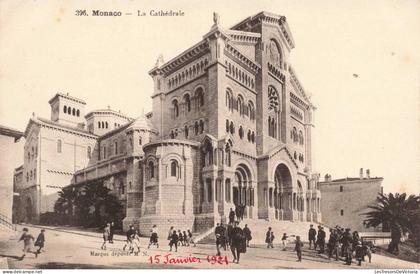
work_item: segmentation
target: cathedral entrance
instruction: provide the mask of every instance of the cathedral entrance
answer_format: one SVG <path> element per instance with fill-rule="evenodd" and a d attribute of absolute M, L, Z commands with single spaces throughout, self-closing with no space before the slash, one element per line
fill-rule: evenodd
<path fill-rule="evenodd" d="M 233 187 L 233 202 L 236 208 L 237 205 L 238 207 L 239 201 L 239 191 L 238 187 Z"/>
<path fill-rule="evenodd" d="M 252 175 L 249 168 L 246 164 L 241 163 L 236 167 L 235 174 L 235 178 L 233 188 L 233 201 L 236 208 L 239 208 L 243 218 L 250 218 L 253 216 L 254 196 L 254 190 L 253 186 Z"/>
<path fill-rule="evenodd" d="M 281 220 L 292 220 L 292 211 L 295 205 L 293 202 L 294 197 L 293 195 L 292 180 L 289 168 L 283 164 L 279 164 L 276 168 L 274 178 L 275 185 L 274 188 L 274 193 L 273 197 L 274 199 L 275 215 L 276 219 Z"/>

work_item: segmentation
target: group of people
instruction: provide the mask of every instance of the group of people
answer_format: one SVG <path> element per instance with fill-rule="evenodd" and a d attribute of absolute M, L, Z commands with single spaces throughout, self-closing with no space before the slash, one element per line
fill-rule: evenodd
<path fill-rule="evenodd" d="M 347 265 L 351 265 L 353 258 L 353 254 L 360 267 L 363 260 L 364 262 L 366 255 L 371 263 L 371 243 L 362 240 L 357 231 L 351 232 L 350 228 L 345 229 L 338 226 L 329 230 L 330 233 L 328 242 L 326 244 L 326 234 L 322 226 L 318 226 L 318 233 L 311 224 L 308 234 L 309 242 L 309 248 L 311 249 L 313 243 L 315 251 L 318 247 L 319 249 L 318 253 L 323 254 L 326 247 L 328 251 L 328 258 L 330 259 L 334 256 L 336 261 L 343 257 Z"/>
<path fill-rule="evenodd" d="M 216 237 L 216 242 L 217 256 L 221 256 L 220 248 L 226 249 L 230 248 L 234 258 L 233 263 L 239 264 L 240 256 L 241 253 L 246 253 L 247 246 L 249 248 L 249 243 L 252 239 L 251 231 L 246 223 L 243 229 L 239 225 L 239 221 L 233 221 L 228 224 L 224 225 L 223 223 L 217 223 L 216 227 L 214 232 Z"/>
<path fill-rule="evenodd" d="M 291 235 L 287 235 L 287 233 L 283 233 L 283 235 L 281 239 L 283 248 L 283 252 L 287 250 L 288 242 L 290 241 L 289 238 L 294 238 L 295 240 L 295 247 L 294 249 L 297 253 L 298 260 L 297 261 L 301 262 L 302 258 L 302 251 L 303 243 L 300 238 L 300 236 Z M 267 244 L 267 248 L 274 248 L 274 242 L 275 236 L 273 231 L 271 227 L 269 227 L 267 233 L 266 231 L 266 236 L 265 243 Z"/>
<path fill-rule="evenodd" d="M 195 247 L 195 243 L 193 239 L 193 235 L 191 231 L 189 229 L 186 231 L 176 230 L 173 226 L 169 228 L 167 240 L 169 240 L 169 244 L 170 250 L 171 252 L 174 246 L 176 253 L 177 251 L 179 246 L 190 246 L 190 244 L 194 244 Z"/>
<path fill-rule="evenodd" d="M 27 253 L 31 253 L 35 255 L 36 259 L 43 250 L 45 245 L 45 230 L 41 229 L 40 233 L 38 235 L 36 241 L 35 238 L 29 233 L 29 229 L 25 227 L 23 230 L 22 234 L 18 241 L 18 242 L 23 241 L 24 246 L 23 251 L 23 255 L 21 256 L 21 260 L 23 260 L 27 254 Z M 36 250 L 35 251 L 33 247 L 37 247 L 38 249 Z"/>

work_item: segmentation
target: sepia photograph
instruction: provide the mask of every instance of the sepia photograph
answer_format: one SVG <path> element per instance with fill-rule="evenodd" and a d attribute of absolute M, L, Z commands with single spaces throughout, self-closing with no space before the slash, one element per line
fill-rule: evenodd
<path fill-rule="evenodd" d="M 334 0 L 164 1 L 0 0 L 0 268 L 3 273 L 24 273 L 12 271 L 48 271 L 139 269 L 143 270 L 194 269 L 218 270 L 273 269 L 280 271 L 301 270 L 370 271 L 374 273 L 419 273 L 420 262 L 420 2 L 416 0 Z"/>

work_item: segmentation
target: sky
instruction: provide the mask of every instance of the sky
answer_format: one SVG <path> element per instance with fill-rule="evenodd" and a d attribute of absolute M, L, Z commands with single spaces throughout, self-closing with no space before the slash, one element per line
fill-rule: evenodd
<path fill-rule="evenodd" d="M 136 118 L 144 111 L 151 111 L 152 78 L 147 73 L 153 67 L 159 54 L 163 54 L 165 60 L 169 60 L 201 40 L 212 26 L 213 11 L 219 13 L 221 27 L 228 28 L 245 18 L 263 10 L 286 16 L 296 45 L 291 53 L 290 60 L 304 88 L 316 106 L 313 145 L 314 170 L 322 175 L 329 173 L 333 178 L 358 177 L 359 168 L 371 169 L 371 176 L 384 177 L 384 192 L 397 192 L 420 193 L 420 129 L 419 125 L 420 57 L 420 1 L 314 1 L 310 0 L 210 1 L 20 1 L 2 0 L 0 4 L 0 124 L 24 131 L 32 112 L 41 117 L 50 118 L 48 100 L 59 91 L 86 100 L 86 111 L 109 107 Z M 186 12 L 184 17 L 169 17 L 135 16 L 138 10 L 148 13 L 152 10 L 172 10 Z M 91 10 L 132 12 L 134 16 L 112 17 L 91 17 Z M 89 16 L 75 16 L 76 10 L 87 10 Z"/>

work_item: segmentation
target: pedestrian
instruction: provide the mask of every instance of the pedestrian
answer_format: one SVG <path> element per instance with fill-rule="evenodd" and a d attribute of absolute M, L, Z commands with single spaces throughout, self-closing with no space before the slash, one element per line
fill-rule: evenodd
<path fill-rule="evenodd" d="M 149 242 L 148 249 L 149 249 L 151 245 L 156 245 L 158 249 L 159 247 L 158 238 L 158 234 L 157 225 L 153 225 L 152 229 L 151 230 L 151 234 Z M 175 229 L 174 232 L 176 233 Z"/>
<path fill-rule="evenodd" d="M 317 236 L 317 243 L 319 246 L 320 247 L 319 254 L 323 254 L 325 250 L 325 244 L 326 234 L 323 227 L 321 226 L 319 226 L 319 228 Z"/>
<path fill-rule="evenodd" d="M 287 249 L 287 246 L 288 240 L 287 240 L 289 236 L 288 237 L 286 233 L 284 233 L 281 240 L 282 240 L 283 250 L 284 251 L 288 250 Z"/>
<path fill-rule="evenodd" d="M 103 239 L 104 241 L 101 247 L 101 249 L 106 250 L 106 244 L 109 240 L 110 230 L 110 223 L 107 223 L 104 229 L 103 235 Z"/>
<path fill-rule="evenodd" d="M 275 237 L 271 227 L 269 227 L 267 232 L 266 233 L 266 238 L 265 242 L 267 243 L 267 248 L 274 248 L 273 246 L 273 242 Z"/>
<path fill-rule="evenodd" d="M 303 244 L 300 239 L 300 236 L 296 236 L 295 247 L 295 249 L 298 259 L 297 261 L 300 262 L 302 261 L 302 250 Z"/>
<path fill-rule="evenodd" d="M 235 211 L 236 219 L 239 223 L 240 219 L 240 211 L 241 209 L 239 204 L 235 206 Z"/>
<path fill-rule="evenodd" d="M 217 252 L 217 256 L 219 256 L 221 255 L 220 250 L 220 246 L 224 245 L 223 244 L 223 239 L 222 239 L 224 235 L 223 234 L 223 229 L 219 223 L 218 222 L 215 228 L 216 247 Z"/>
<path fill-rule="evenodd" d="M 169 244 L 170 248 L 170 251 L 172 251 L 172 247 L 175 246 L 175 252 L 177 252 L 177 250 L 179 238 L 177 233 L 176 230 L 173 230 Z"/>
<path fill-rule="evenodd" d="M 191 231 L 189 230 L 187 230 L 189 241 L 190 245 L 191 243 L 194 244 L 194 248 L 196 246 L 195 241 L 193 239 L 193 235 Z"/>
<path fill-rule="evenodd" d="M 247 224 L 245 224 L 245 226 L 243 230 L 244 233 L 246 238 L 246 243 L 247 247 L 249 247 L 249 243 L 252 239 L 251 230 L 249 229 Z"/>
<path fill-rule="evenodd" d="M 226 231 L 226 244 L 229 248 L 230 247 L 232 240 L 232 236 L 233 222 L 232 224 L 228 224 Z"/>
<path fill-rule="evenodd" d="M 361 241 L 357 241 L 355 245 L 353 241 L 353 244 L 355 252 L 355 258 L 357 262 L 358 260 L 358 265 L 361 266 L 361 262 L 362 262 L 364 256 L 363 254 L 364 252 L 363 247 Z"/>
<path fill-rule="evenodd" d="M 111 244 L 115 243 L 113 242 L 113 238 L 115 231 L 115 226 L 114 222 L 111 222 L 110 225 L 110 232 L 109 239 L 109 243 Z"/>
<path fill-rule="evenodd" d="M 234 222 L 232 230 L 232 231 L 231 251 L 234 257 L 234 258 L 233 262 L 239 264 L 240 257 L 240 253 L 246 253 L 246 241 L 245 236 L 242 229 L 238 226 L 239 222 Z"/>
<path fill-rule="evenodd" d="M 308 233 L 309 245 L 309 249 L 312 249 L 312 244 L 314 245 L 314 249 L 316 249 L 316 244 L 315 242 L 316 238 L 316 234 L 317 234 L 315 229 L 314 229 L 312 224 L 311 223 L 310 228 Z"/>
<path fill-rule="evenodd" d="M 187 246 L 191 245 L 189 244 L 190 240 L 186 232 L 187 231 L 183 231 L 183 236 L 184 242 L 186 246 Z"/>
<path fill-rule="evenodd" d="M 235 217 L 235 213 L 232 208 L 230 208 L 229 217 L 229 224 L 233 224 L 234 222 Z"/>
<path fill-rule="evenodd" d="M 363 241 L 362 243 L 363 251 L 363 259 L 362 259 L 364 262 L 364 257 L 368 255 L 369 263 L 371 263 L 372 254 L 371 247 L 368 242 Z"/>
<path fill-rule="evenodd" d="M 183 235 L 181 231 L 182 230 L 178 230 L 178 237 L 179 241 L 178 246 L 182 246 L 180 245 L 184 246 L 184 242 Z"/>
<path fill-rule="evenodd" d="M 130 250 L 131 251 L 133 247 L 132 246 L 133 236 L 135 231 L 133 225 L 130 225 L 129 228 L 126 233 L 126 242 L 123 248 L 124 251 L 128 246 L 129 251 Z"/>
<path fill-rule="evenodd" d="M 329 259 L 331 259 L 334 254 L 335 256 L 335 260 L 338 261 L 339 259 L 339 242 L 337 230 L 333 229 L 330 229 L 330 237 L 328 243 L 328 251 Z"/>
<path fill-rule="evenodd" d="M 31 250 L 33 241 L 34 241 L 34 237 L 30 234 L 28 228 L 23 228 L 23 232 L 18 242 L 23 241 L 24 245 L 23 251 L 23 255 L 21 256 L 20 260 L 23 260 L 27 253 L 31 253 L 35 254 L 35 257 L 37 257 L 37 252 L 34 252 Z"/>
<path fill-rule="evenodd" d="M 353 233 L 352 246 L 352 250 L 354 250 L 355 251 L 359 241 L 360 241 L 360 237 L 359 236 L 358 231 L 354 231 Z"/>
<path fill-rule="evenodd" d="M 352 259 L 352 236 L 349 228 L 346 228 L 345 232 L 343 233 L 341 241 L 343 245 L 344 254 L 346 258 L 345 261 L 346 261 L 346 265 L 351 265 Z"/>
<path fill-rule="evenodd" d="M 221 240 L 222 246 L 224 250 L 225 252 L 227 248 L 228 235 L 227 237 L 227 226 L 226 226 L 222 223 L 220 224 L 222 235 Z"/>
<path fill-rule="evenodd" d="M 43 248 L 44 248 L 45 242 L 45 229 L 42 229 L 36 240 L 34 245 L 38 247 L 37 254 L 40 254 Z"/>
<path fill-rule="evenodd" d="M 170 240 L 171 239 L 174 228 L 175 227 L 171 226 L 168 232 L 167 240 Z"/>
<path fill-rule="evenodd" d="M 131 251 L 131 253 L 134 252 L 134 246 L 136 246 L 138 252 L 140 252 L 140 234 L 138 230 L 135 230 L 133 237 L 133 245 L 134 245 Z"/>

